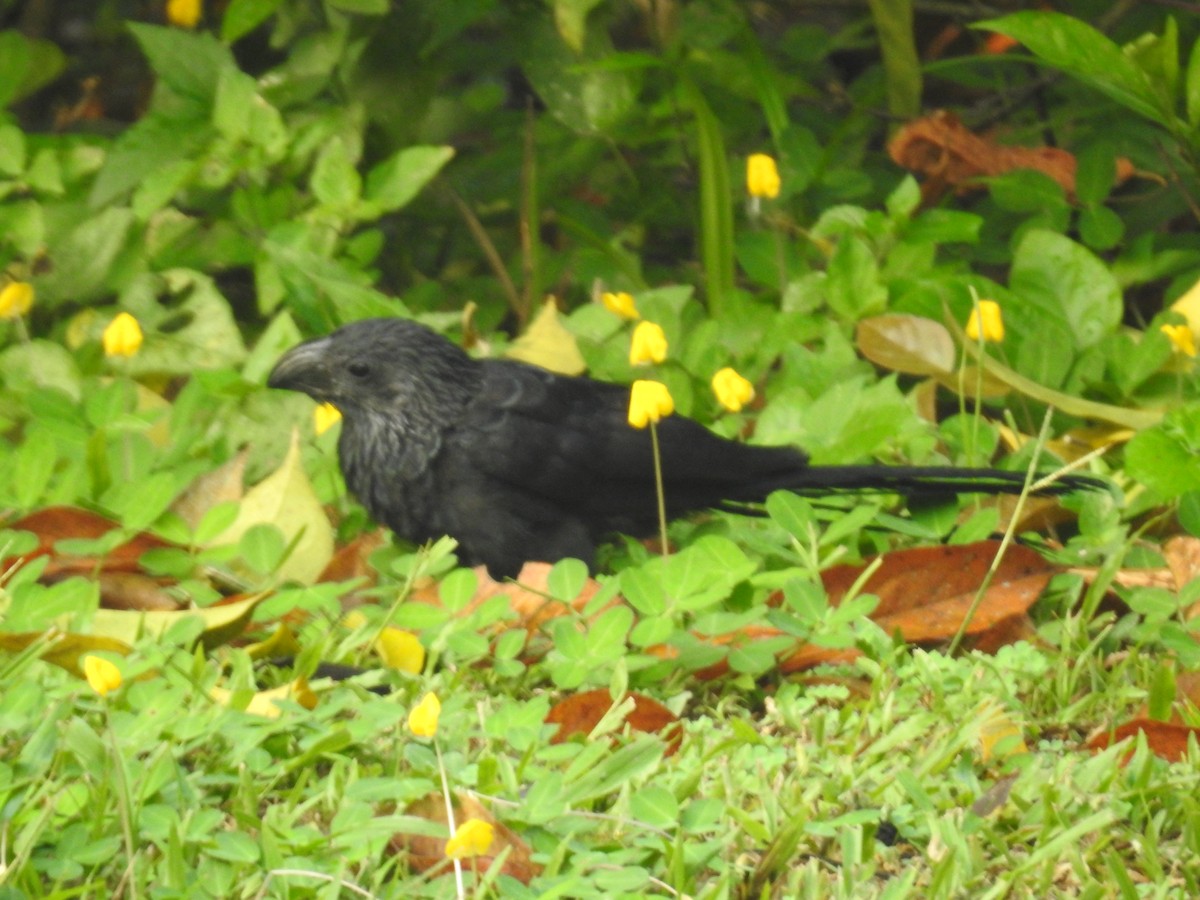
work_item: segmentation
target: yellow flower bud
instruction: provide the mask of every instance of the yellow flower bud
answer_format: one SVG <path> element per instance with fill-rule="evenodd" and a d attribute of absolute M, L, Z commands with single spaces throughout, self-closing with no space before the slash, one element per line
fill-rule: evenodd
<path fill-rule="evenodd" d="M 979 341 L 981 337 L 984 341 L 998 343 L 1004 340 L 1004 328 L 1001 310 L 999 304 L 991 300 L 979 300 L 977 305 L 973 309 L 968 320 L 965 331 L 968 338 L 974 341 Z"/>
<path fill-rule="evenodd" d="M 137 353 L 143 342 L 143 333 L 137 319 L 127 312 L 121 312 L 109 324 L 103 332 L 102 341 L 105 354 L 110 357 L 118 356 L 131 357 Z"/>
<path fill-rule="evenodd" d="M 757 153 L 750 155 L 747 159 L 746 184 L 748 193 L 752 197 L 774 199 L 780 194 L 781 181 L 776 163 L 773 157 L 766 154 Z"/>
<path fill-rule="evenodd" d="M 1189 326 L 1185 324 L 1164 324 L 1159 328 L 1168 338 L 1176 352 L 1193 358 L 1197 356 L 1197 351 L 1193 334 Z"/>
<path fill-rule="evenodd" d="M 7 319 L 17 318 L 28 313 L 33 304 L 35 297 L 35 291 L 32 285 L 26 282 L 14 281 L 4 286 L 0 291 L 0 318 Z"/>
<path fill-rule="evenodd" d="M 324 403 L 317 406 L 314 410 L 314 431 L 318 436 L 323 434 L 342 419 L 342 414 L 332 403 Z"/>
<path fill-rule="evenodd" d="M 711 380 L 711 387 L 719 403 L 730 412 L 738 412 L 755 397 L 755 391 L 752 383 L 730 367 L 725 367 L 718 371 Z"/>
<path fill-rule="evenodd" d="M 199 22 L 203 11 L 203 0 L 167 0 L 166 9 L 166 16 L 169 23 L 178 27 L 190 29 L 195 28 Z"/>
<path fill-rule="evenodd" d="M 120 687 L 122 683 L 122 677 L 119 668 L 108 660 L 92 655 L 87 655 L 83 657 L 82 663 L 85 677 L 90 687 L 103 697 Z"/>
<path fill-rule="evenodd" d="M 629 358 L 630 365 L 640 365 L 663 362 L 667 356 L 668 345 L 662 328 L 657 324 L 647 321 L 641 321 L 635 328 L 632 337 Z"/>
<path fill-rule="evenodd" d="M 493 841 L 494 829 L 492 824 L 477 818 L 469 818 L 456 829 L 454 834 L 447 842 L 445 850 L 446 857 L 450 859 L 462 859 L 468 857 L 481 856 L 487 853 Z"/>
<path fill-rule="evenodd" d="M 423 646 L 413 634 L 394 627 L 388 626 L 380 633 L 374 648 L 385 664 L 391 668 L 415 674 L 420 673 L 424 666 L 425 654 Z M 436 720 L 433 728 L 436 730 Z"/>
<path fill-rule="evenodd" d="M 436 695 L 431 692 L 426 694 L 418 704 L 410 712 L 408 718 L 409 729 L 418 737 L 435 737 L 437 730 L 441 705 Z"/>
<path fill-rule="evenodd" d="M 601 297 L 602 302 L 606 309 L 622 318 L 635 320 L 640 317 L 633 297 L 628 292 L 604 292 Z"/>
<path fill-rule="evenodd" d="M 645 380 L 637 380 L 632 385 L 628 415 L 629 424 L 635 428 L 644 429 L 652 422 L 657 423 L 662 417 L 670 415 L 674 412 L 674 402 L 668 388 L 660 382 Z"/>

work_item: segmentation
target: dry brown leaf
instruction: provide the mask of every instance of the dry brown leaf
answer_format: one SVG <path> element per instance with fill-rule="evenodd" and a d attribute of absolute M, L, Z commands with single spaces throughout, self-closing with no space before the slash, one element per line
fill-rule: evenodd
<path fill-rule="evenodd" d="M 999 541 L 982 541 L 975 544 L 911 549 L 884 554 L 882 563 L 861 590 L 879 596 L 880 602 L 870 618 L 886 631 L 910 643 L 925 644 L 948 641 L 956 634 L 999 548 Z M 964 633 L 979 647 L 1001 647 L 1008 637 L 1019 640 L 1025 633 L 1019 620 L 1036 600 L 1052 576 L 1062 570 L 1032 550 L 1018 545 L 1010 547 Z M 779 660 L 779 672 L 790 675 L 822 663 L 850 662 L 860 654 L 856 649 L 835 649 L 802 644 Z M 822 578 L 831 604 L 836 605 L 867 568 L 863 566 L 838 566 L 824 572 Z M 776 638 L 784 632 L 768 626 L 755 626 L 711 640 L 718 646 Z M 695 673 L 702 680 L 721 677 L 729 671 L 724 660 Z M 670 652 L 657 647 L 655 652 L 669 658 Z"/>
<path fill-rule="evenodd" d="M 551 743 L 560 743 L 577 734 L 589 735 L 611 708 L 614 702 L 608 689 L 597 689 L 567 696 L 554 705 L 545 719 L 546 724 L 556 724 L 560 727 L 551 739 Z M 661 735 L 667 744 L 665 755 L 670 756 L 677 752 L 681 744 L 682 736 L 678 718 L 659 702 L 641 694 L 631 693 L 627 696 L 634 701 L 634 707 L 625 720 L 633 730 Z"/>
<path fill-rule="evenodd" d="M 1169 538 L 1163 545 L 1162 552 L 1174 581 L 1174 589 L 1179 592 L 1191 581 L 1200 576 L 1200 539 L 1188 536 L 1179 535 Z M 1189 620 L 1200 616 L 1200 601 L 1191 605 L 1185 612 L 1185 618 Z"/>
<path fill-rule="evenodd" d="M 240 501 L 244 494 L 244 474 L 249 452 L 249 448 L 244 448 L 233 457 L 214 470 L 201 475 L 171 504 L 171 510 L 177 514 L 194 530 L 209 510 L 223 502 Z"/>
<path fill-rule="evenodd" d="M 39 547 L 19 560 L 24 563 L 43 555 L 50 555 L 51 559 L 43 575 L 43 580 L 75 574 L 89 575 L 98 571 L 113 572 L 117 571 L 134 572 L 138 570 L 140 556 L 149 550 L 173 547 L 172 543 L 147 533 L 140 533 L 109 552 L 100 561 L 93 557 L 66 555 L 59 552 L 54 545 L 59 541 L 69 539 L 95 540 L 120 527 L 117 523 L 95 513 L 73 507 L 59 506 L 40 510 L 7 525 L 9 529 L 26 531 L 35 534 L 39 541 Z M 15 557 L 0 562 L 0 571 L 18 562 Z"/>
<path fill-rule="evenodd" d="M 1189 737 L 1193 737 L 1200 742 L 1200 728 L 1160 722 L 1142 718 L 1127 722 L 1113 730 L 1112 735 L 1105 731 L 1089 740 L 1088 745 L 1091 749 L 1099 751 L 1136 734 L 1140 731 L 1145 733 L 1149 749 L 1158 756 L 1169 761 L 1180 761 L 1186 758 Z M 1130 759 L 1128 754 L 1122 762 L 1123 766 Z"/>
<path fill-rule="evenodd" d="M 894 135 L 888 146 L 890 157 L 900 166 L 926 178 L 921 189 L 926 202 L 933 202 L 950 188 L 959 194 L 986 188 L 980 179 L 1023 169 L 1039 171 L 1056 181 L 1070 199 L 1075 195 L 1076 159 L 1071 153 L 1056 147 L 1025 147 L 1001 145 L 991 138 L 971 132 L 953 113 L 938 111 L 928 116 L 909 122 Z M 1129 159 L 1119 157 L 1115 159 L 1117 185 L 1122 183 L 1137 173 Z"/>

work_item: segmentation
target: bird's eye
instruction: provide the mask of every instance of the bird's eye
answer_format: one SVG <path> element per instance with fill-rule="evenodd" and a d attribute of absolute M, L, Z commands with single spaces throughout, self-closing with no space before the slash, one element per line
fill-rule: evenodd
<path fill-rule="evenodd" d="M 348 365 L 348 371 L 354 376 L 358 378 L 366 377 L 370 373 L 370 369 L 367 364 L 360 362 L 353 362 Z"/>

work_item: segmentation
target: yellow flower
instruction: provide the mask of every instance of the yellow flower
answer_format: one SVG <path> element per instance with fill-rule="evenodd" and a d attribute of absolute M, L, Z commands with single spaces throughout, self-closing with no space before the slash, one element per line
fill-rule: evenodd
<path fill-rule="evenodd" d="M 453 836 L 446 843 L 445 853 L 447 858 L 460 860 L 467 857 L 481 856 L 487 853 L 493 841 L 494 829 L 492 824 L 477 818 L 468 818 L 456 830 Z"/>
<path fill-rule="evenodd" d="M 338 409 L 331 403 L 322 403 L 314 409 L 314 428 L 315 432 L 318 436 L 323 434 L 342 419 L 342 415 Z"/>
<path fill-rule="evenodd" d="M 756 394 L 752 383 L 730 367 L 725 367 L 718 371 L 711 380 L 711 387 L 719 403 L 730 412 L 739 412 L 745 404 L 751 401 Z"/>
<path fill-rule="evenodd" d="M 408 725 L 410 730 L 419 737 L 432 737 L 436 735 L 441 705 L 436 695 L 431 692 L 426 694 L 418 704 L 410 712 L 408 718 Z"/>
<path fill-rule="evenodd" d="M 117 356 L 131 357 L 137 353 L 143 342 L 143 333 L 137 319 L 127 312 L 121 312 L 109 324 L 104 330 L 102 340 L 105 354 L 110 357 Z"/>
<path fill-rule="evenodd" d="M 1197 351 L 1193 334 L 1189 326 L 1185 324 L 1164 324 L 1159 328 L 1168 338 L 1176 352 L 1193 358 L 1197 356 Z"/>
<path fill-rule="evenodd" d="M 609 311 L 625 319 L 635 320 L 640 317 L 633 297 L 627 292 L 606 292 L 601 295 L 602 303 Z"/>
<path fill-rule="evenodd" d="M 92 689 L 102 696 L 104 696 L 120 687 L 122 680 L 120 670 L 111 662 L 95 655 L 85 655 L 82 661 L 85 678 Z"/>
<path fill-rule="evenodd" d="M 651 363 L 662 363 L 666 358 L 668 346 L 663 329 L 658 325 L 648 321 L 641 321 L 635 328 L 632 336 L 629 360 L 631 365 L 641 365 Z"/>
<path fill-rule="evenodd" d="M 391 668 L 415 674 L 419 673 L 423 668 L 425 657 L 425 651 L 418 639 L 411 633 L 390 626 L 384 628 L 376 641 L 375 648 L 385 664 Z"/>
<path fill-rule="evenodd" d="M 998 343 L 1004 340 L 1004 328 L 1001 310 L 999 304 L 991 300 L 979 300 L 977 305 L 972 311 L 967 323 L 965 331 L 968 338 L 974 341 L 980 340 L 981 336 L 984 341 Z"/>
<path fill-rule="evenodd" d="M 166 9 L 166 16 L 171 25 L 191 29 L 196 27 L 202 15 L 203 7 L 203 0 L 167 0 Z"/>
<path fill-rule="evenodd" d="M 750 155 L 747 159 L 746 183 L 748 192 L 751 197 L 774 199 L 780 194 L 781 182 L 775 159 L 766 154 L 757 153 Z"/>
<path fill-rule="evenodd" d="M 28 313 L 35 299 L 35 292 L 33 286 L 27 282 L 13 281 L 4 286 L 0 291 L 0 318 L 7 319 L 17 318 Z"/>
<path fill-rule="evenodd" d="M 657 423 L 661 417 L 674 413 L 674 402 L 668 389 L 663 383 L 646 380 L 638 380 L 632 385 L 628 415 L 629 424 L 635 428 L 643 429 L 652 422 Z"/>

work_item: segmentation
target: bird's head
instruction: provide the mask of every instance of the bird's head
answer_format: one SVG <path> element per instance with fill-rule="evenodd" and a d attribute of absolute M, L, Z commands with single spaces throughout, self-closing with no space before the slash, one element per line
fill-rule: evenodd
<path fill-rule="evenodd" d="M 327 336 L 302 343 L 281 356 L 267 379 L 270 387 L 303 392 L 319 402 L 330 402 L 349 418 L 357 413 L 403 415 L 424 411 L 435 414 L 439 407 L 454 406 L 470 396 L 475 386 L 477 364 L 452 342 L 418 323 L 398 318 L 362 320 L 345 326 Z"/>

